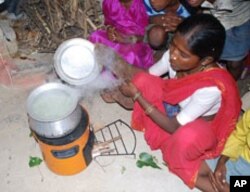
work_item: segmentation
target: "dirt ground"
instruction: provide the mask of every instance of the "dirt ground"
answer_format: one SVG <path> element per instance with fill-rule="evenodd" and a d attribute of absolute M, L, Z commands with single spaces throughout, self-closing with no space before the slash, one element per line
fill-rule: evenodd
<path fill-rule="evenodd" d="M 124 138 L 128 141 L 128 145 L 134 145 L 135 148 L 134 155 L 116 155 L 94 159 L 87 168 L 78 174 L 70 176 L 60 176 L 49 170 L 44 161 L 40 165 L 33 168 L 29 167 L 29 157 L 42 157 L 41 151 L 37 142 L 30 135 L 30 130 L 28 121 L 26 104 L 27 98 L 33 89 L 42 84 L 52 82 L 61 82 L 55 73 L 53 66 L 53 54 L 49 53 L 26 52 L 22 49 L 22 57 L 18 57 L 11 60 L 17 67 L 16 71 L 13 76 L 12 82 L 7 86 L 1 85 L 0 88 L 0 155 L 0 185 L 1 191 L 6 192 L 22 191 L 27 192 L 104 192 L 150 192 L 154 191 L 161 192 L 178 192 L 199 191 L 195 189 L 191 191 L 178 177 L 171 173 L 163 163 L 161 155 L 159 151 L 151 151 L 145 142 L 142 133 L 135 131 L 135 139 L 130 131 L 123 133 Z M 110 104 L 104 103 L 96 91 L 84 97 L 81 103 L 89 114 L 91 127 L 95 128 L 99 128 L 120 119 L 129 125 L 130 121 L 131 111 L 125 110 L 116 104 Z M 155 157 L 161 169 L 154 169 L 150 167 L 138 168 L 136 162 L 141 152 L 147 152 Z M 241 95 L 248 91 L 250 86 L 250 74 L 243 80 L 239 80 L 238 83 Z"/>
<path fill-rule="evenodd" d="M 54 192 L 58 191 L 63 192 L 128 192 L 140 191 L 151 192 L 151 191 L 164 192 L 190 191 L 180 179 L 168 171 L 166 167 L 162 165 L 162 158 L 159 151 L 151 151 L 144 141 L 142 133 L 136 132 L 135 156 L 119 155 L 96 159 L 92 161 L 88 167 L 80 173 L 72 176 L 61 176 L 51 172 L 43 161 L 41 165 L 32 168 L 28 166 L 30 156 L 37 157 L 42 157 L 40 148 L 36 141 L 30 135 L 26 106 L 26 101 L 29 94 L 40 83 L 58 81 L 57 77 L 53 76 L 53 54 L 41 54 L 33 53 L 26 60 L 14 59 L 13 62 L 19 66 L 23 66 L 22 73 L 23 77 L 29 77 L 29 75 L 39 73 L 46 74 L 45 81 L 32 82 L 32 79 L 26 78 L 30 81 L 28 86 L 24 86 L 20 84 L 14 87 L 10 87 L 0 86 L 0 101 L 1 105 L 0 112 L 1 115 L 0 120 L 0 162 L 0 181 L 1 191 L 8 192 L 18 191 L 33 192 L 33 191 L 40 192 Z M 115 104 L 108 104 L 104 103 L 98 94 L 94 93 L 92 96 L 84 98 L 81 102 L 89 114 L 90 118 L 90 122 L 93 127 L 102 127 L 119 119 L 121 119 L 129 125 L 131 112 L 127 111 Z M 136 161 L 141 152 L 147 152 L 155 157 L 162 169 L 160 170 L 147 167 L 139 169 L 136 165 Z M 247 78 L 238 82 L 241 94 L 247 91 L 250 83 L 249 75 Z M 124 132 L 124 136 L 128 141 L 133 140 L 130 134 Z"/>
<path fill-rule="evenodd" d="M 161 155 L 159 151 L 151 151 L 145 142 L 142 133 L 135 131 L 135 138 L 131 135 L 131 131 L 125 131 L 122 134 L 128 145 L 134 145 L 135 149 L 132 155 L 116 155 L 105 157 L 101 157 L 93 159 L 86 169 L 77 174 L 69 176 L 61 176 L 51 171 L 44 161 L 39 166 L 29 167 L 29 161 L 30 157 L 36 157 L 43 158 L 38 144 L 30 134 L 30 130 L 28 122 L 26 103 L 28 97 L 31 91 L 41 83 L 58 82 L 58 78 L 54 76 L 53 69 L 53 55 L 33 53 L 26 59 L 14 59 L 13 62 L 21 68 L 19 75 L 25 79 L 12 87 L 0 86 L 0 102 L 1 106 L 0 111 L 1 116 L 0 119 L 0 162 L 0 185 L 1 191 L 8 192 L 20 191 L 31 192 L 70 192 L 127 192 L 142 191 L 147 192 L 158 191 L 156 192 L 190 191 L 182 181 L 176 176 L 168 171 L 167 167 L 163 163 Z M 99 95 L 96 92 L 82 99 L 81 103 L 89 114 L 91 127 L 99 128 L 120 119 L 129 125 L 131 112 L 126 110 L 115 104 L 108 104 L 103 102 Z M 161 169 L 155 169 L 151 167 L 140 168 L 135 166 L 141 152 L 146 152 L 154 156 L 158 163 Z M 33 74 L 46 74 L 45 79 L 34 78 Z"/>

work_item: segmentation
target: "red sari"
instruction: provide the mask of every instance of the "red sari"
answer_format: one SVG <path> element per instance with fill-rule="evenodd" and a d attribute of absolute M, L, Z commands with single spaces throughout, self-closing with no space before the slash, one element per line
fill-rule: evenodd
<path fill-rule="evenodd" d="M 145 98 L 162 112 L 166 113 L 163 105 L 163 101 L 173 105 L 177 104 L 181 101 L 192 95 L 197 89 L 212 86 L 216 86 L 221 90 L 222 96 L 221 106 L 215 117 L 212 121 L 206 121 L 201 118 L 199 118 L 181 127 L 174 133 L 170 134 L 161 128 L 145 114 L 139 103 L 135 103 L 132 115 L 132 127 L 137 130 L 144 131 L 144 135 L 145 139 L 152 150 L 160 149 L 162 152 L 164 161 L 167 163 L 169 170 L 176 174 L 191 188 L 193 188 L 195 184 L 198 171 L 203 160 L 216 157 L 221 153 L 227 138 L 234 128 L 240 112 L 241 102 L 237 86 L 234 80 L 228 72 L 222 69 L 217 68 L 202 72 L 201 72 L 178 79 L 169 79 L 165 80 L 161 78 L 144 73 L 137 74 L 133 80 L 133 82 L 142 93 Z"/>

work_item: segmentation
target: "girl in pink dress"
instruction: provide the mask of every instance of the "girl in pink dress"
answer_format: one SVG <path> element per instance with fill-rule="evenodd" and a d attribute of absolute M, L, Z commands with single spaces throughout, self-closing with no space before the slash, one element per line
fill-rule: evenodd
<path fill-rule="evenodd" d="M 105 45 L 114 49 L 116 53 L 120 56 L 130 64 L 134 65 L 141 68 L 149 68 L 153 63 L 153 52 L 149 45 L 143 42 L 144 35 L 145 33 L 145 29 L 148 24 L 148 16 L 142 0 L 104 0 L 102 6 L 104 17 L 104 22 L 106 29 L 97 30 L 90 35 L 88 39 L 94 43 L 100 43 Z"/>

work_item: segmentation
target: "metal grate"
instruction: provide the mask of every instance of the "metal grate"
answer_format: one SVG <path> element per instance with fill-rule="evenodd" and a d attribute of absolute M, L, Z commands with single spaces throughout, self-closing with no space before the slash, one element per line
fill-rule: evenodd
<path fill-rule="evenodd" d="M 93 151 L 92 155 L 94 159 L 95 157 L 99 156 L 107 156 L 128 155 L 132 155 L 135 159 L 135 153 L 134 153 L 136 146 L 136 137 L 134 132 L 132 128 L 126 123 L 120 119 L 117 120 L 95 131 L 92 127 L 92 129 L 95 135 L 95 142 Z"/>

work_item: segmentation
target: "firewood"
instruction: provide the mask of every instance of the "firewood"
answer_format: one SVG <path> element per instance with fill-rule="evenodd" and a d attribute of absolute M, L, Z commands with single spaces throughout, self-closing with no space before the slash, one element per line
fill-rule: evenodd
<path fill-rule="evenodd" d="M 55 51 L 59 44 L 68 39 L 76 37 L 87 38 L 90 33 L 102 27 L 103 26 L 101 5 L 100 0 L 56 0 L 52 1 L 46 0 L 26 0 L 22 2 L 22 7 L 27 16 L 27 21 L 29 25 L 30 30 L 39 31 L 40 35 L 37 36 L 40 38 L 36 39 L 36 43 L 33 43 L 33 45 L 44 51 L 46 49 Z M 37 40 L 39 39 L 39 43 Z"/>

